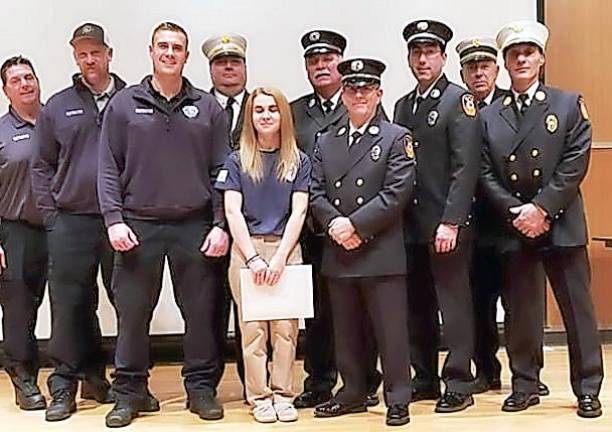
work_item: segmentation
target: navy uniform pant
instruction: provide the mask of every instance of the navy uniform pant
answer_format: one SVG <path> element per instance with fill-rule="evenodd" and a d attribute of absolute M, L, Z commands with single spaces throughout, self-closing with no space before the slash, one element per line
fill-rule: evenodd
<path fill-rule="evenodd" d="M 79 215 L 60 212 L 48 230 L 49 262 L 49 291 L 51 306 L 52 324 L 51 337 L 48 351 L 55 368 L 48 380 L 49 390 L 53 396 L 57 390 L 67 388 L 76 392 L 77 379 L 99 378 L 105 375 L 105 356 L 101 347 L 102 338 L 97 314 L 99 289 L 97 282 L 98 272 L 101 266 L 103 283 L 108 293 L 111 278 L 113 253 L 109 243 L 102 217 L 97 215 Z M 109 292 L 109 297 L 112 303 L 112 296 Z"/>
<path fill-rule="evenodd" d="M 9 374 L 23 379 L 36 378 L 38 370 L 38 348 L 34 332 L 37 318 L 37 312 L 43 298 L 47 277 L 47 262 L 48 258 L 46 234 L 44 228 L 32 225 L 25 222 L 2 220 L 0 224 L 0 244 L 4 250 L 8 266 L 2 273 L 0 277 L 0 304 L 2 308 L 2 321 L 4 356 L 2 363 Z"/>
<path fill-rule="evenodd" d="M 438 362 L 438 348 L 440 344 L 440 329 L 438 311 L 442 317 L 442 330 L 448 351 L 442 370 L 442 377 L 448 391 L 466 394 L 471 392 L 473 377 L 471 371 L 471 362 L 474 351 L 474 320 L 472 296 L 469 278 L 472 246 L 469 236 L 461 241 L 461 236 L 457 246 L 451 253 L 438 254 L 433 249 L 433 245 L 420 244 L 408 246 L 407 254 L 414 261 L 408 279 L 408 325 L 411 343 L 411 362 L 415 372 L 413 383 L 415 390 L 424 391 L 439 391 Z"/>
<path fill-rule="evenodd" d="M 199 220 L 166 223 L 136 220 L 127 220 L 128 224 L 138 237 L 139 245 L 130 251 L 116 254 L 112 286 L 118 317 L 118 334 L 115 358 L 115 378 L 113 386 L 117 399 L 137 399 L 146 396 L 149 364 L 149 326 L 160 295 L 164 263 L 167 258 L 174 291 L 175 300 L 185 324 L 183 345 L 184 363 L 182 374 L 189 398 L 200 394 L 215 394 L 220 368 L 217 318 L 221 288 L 215 269 L 215 262 L 205 257 L 200 248 L 211 227 L 209 223 Z"/>
<path fill-rule="evenodd" d="M 369 337 L 368 328 L 373 329 L 376 344 L 380 353 L 383 372 L 384 396 L 387 406 L 410 403 L 411 389 L 409 367 L 409 349 L 408 332 L 406 324 L 406 295 L 405 276 L 327 278 L 332 310 L 335 344 L 336 363 L 344 384 L 335 397 L 339 402 L 347 404 L 360 404 L 365 403 L 368 391 L 369 354 L 367 350 Z"/>
<path fill-rule="evenodd" d="M 552 248 L 546 251 L 525 250 L 504 254 L 504 282 L 502 296 L 506 312 L 505 319 L 506 344 L 512 373 L 512 382 L 513 392 L 537 393 L 537 386 L 541 364 L 541 348 L 543 340 L 545 288 L 542 266 L 548 278 L 561 313 L 567 334 L 570 364 L 570 378 L 573 392 L 577 396 L 599 394 L 603 378 L 603 366 L 601 348 L 590 290 L 590 267 L 586 247 Z"/>
<path fill-rule="evenodd" d="M 327 280 L 320 273 L 324 241 L 324 237 L 314 235 L 307 230 L 301 243 L 304 256 L 304 262 L 311 264 L 313 269 L 314 295 L 314 305 L 315 313 L 314 318 L 306 320 L 306 328 L 304 340 L 304 367 L 307 377 L 304 382 L 304 391 L 310 391 L 316 393 L 330 393 L 337 383 L 338 372 L 334 352 L 334 337 L 331 305 Z M 367 383 L 368 393 L 374 393 L 380 385 L 383 376 L 377 369 L 378 353 L 371 323 L 366 319 L 364 323 L 366 335 L 367 369 Z"/>
<path fill-rule="evenodd" d="M 501 365 L 496 356 L 499 346 L 499 340 L 497 320 L 497 303 L 501 293 L 502 278 L 501 267 L 501 256 L 494 246 L 475 245 L 471 268 L 471 281 L 473 296 L 475 324 L 475 343 L 474 360 L 477 376 L 489 382 L 500 379 Z"/>

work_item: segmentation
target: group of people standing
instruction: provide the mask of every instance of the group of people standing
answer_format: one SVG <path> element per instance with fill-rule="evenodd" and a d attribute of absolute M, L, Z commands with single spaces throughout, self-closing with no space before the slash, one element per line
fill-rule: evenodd
<path fill-rule="evenodd" d="M 70 86 L 41 105 L 38 79 L 30 61 L 20 56 L 6 60 L 1 69 L 3 89 L 12 105 L 0 122 L 0 298 L 3 310 L 5 368 L 14 384 L 17 405 L 24 410 L 46 409 L 46 421 L 65 420 L 76 411 L 77 386 L 81 381 L 81 397 L 115 405 L 105 418 L 107 427 L 128 426 L 140 413 L 159 411 L 159 403 L 148 389 L 150 357 L 149 325 L 160 294 L 162 270 L 167 259 L 178 307 L 185 322 L 183 376 L 189 410 L 205 420 L 219 420 L 224 414 L 215 394 L 223 372 L 223 353 L 230 309 L 235 309 L 238 370 L 256 422 L 297 421 L 299 408 L 314 407 L 315 418 L 362 412 L 379 403 L 377 391 L 382 381 L 387 425 L 408 424 L 410 402 L 436 399 L 436 413 L 458 412 L 474 404 L 473 394 L 501 387 L 495 308 L 500 292 L 505 309 L 505 336 L 512 374 L 512 390 L 501 409 L 519 412 L 539 403 L 549 389 L 541 382 L 545 276 L 549 277 L 567 329 L 572 387 L 581 417 L 599 417 L 602 412 L 598 397 L 603 377 L 602 356 L 591 297 L 586 225 L 579 187 L 588 167 L 592 131 L 583 98 L 541 84 L 548 30 L 542 24 L 525 20 L 502 27 L 496 39 L 474 36 L 456 45 L 467 90 L 449 81 L 443 71 L 453 30 L 439 21 L 424 19 L 409 23 L 404 30 L 408 62 L 418 86 L 396 102 L 392 123 L 381 106 L 383 62 L 368 58 L 343 59 L 347 39 L 332 30 L 313 30 L 303 35 L 305 69 L 314 92 L 290 103 L 278 89 L 265 87 L 246 92 L 246 39 L 236 34 L 214 36 L 201 46 L 209 62 L 213 87 L 209 93 L 193 86 L 181 73 L 190 53 L 186 30 L 167 21 L 154 29 L 149 50 L 154 72 L 130 87 L 109 69 L 113 52 L 103 27 L 89 22 L 76 28 L 70 41 L 79 70 Z M 294 394 L 293 370 L 298 336 L 298 320 L 243 321 L 239 272 L 247 268 L 255 285 L 276 285 L 288 264 L 311 263 L 315 288 L 315 317 L 307 322 L 304 345 L 306 378 L 302 394 Z M 52 399 L 48 405 L 37 384 L 38 363 L 34 325 L 48 275 L 52 317 L 49 353 L 55 367 L 47 382 Z M 118 320 L 114 382 L 107 381 L 97 314 L 98 267 Z M 496 87 L 498 50 L 511 77 L 511 90 L 503 91 Z M 438 352 L 441 333 L 449 350 L 439 375 Z M 340 374 L 344 386 L 332 395 Z"/>

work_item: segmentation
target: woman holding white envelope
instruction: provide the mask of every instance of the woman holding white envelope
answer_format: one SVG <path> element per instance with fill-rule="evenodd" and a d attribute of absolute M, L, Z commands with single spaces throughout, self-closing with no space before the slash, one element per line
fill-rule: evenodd
<path fill-rule="evenodd" d="M 239 307 L 238 317 L 242 334 L 246 384 L 246 395 L 254 417 L 257 422 L 294 421 L 299 417 L 292 403 L 293 365 L 295 359 L 298 333 L 298 318 L 263 321 L 244 321 L 241 297 L 240 270 L 248 268 L 255 286 L 272 286 L 278 283 L 287 264 L 301 264 L 302 258 L 298 241 L 307 210 L 311 166 L 308 157 L 299 150 L 296 143 L 291 112 L 286 98 L 279 90 L 272 88 L 256 88 L 246 103 L 244 120 L 239 149 L 229 156 L 217 179 L 216 188 L 224 191 L 226 217 L 234 241 L 231 252 L 229 278 L 232 294 Z M 267 346 L 269 340 L 273 350 L 270 380 L 268 384 L 267 363 L 268 359 Z"/>

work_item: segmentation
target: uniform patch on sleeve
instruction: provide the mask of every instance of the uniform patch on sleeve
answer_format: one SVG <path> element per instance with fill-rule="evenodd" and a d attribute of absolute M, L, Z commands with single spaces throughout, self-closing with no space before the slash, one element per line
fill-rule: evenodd
<path fill-rule="evenodd" d="M 462 107 L 465 114 L 469 117 L 475 117 L 476 115 L 476 108 L 473 95 L 469 94 L 464 94 L 462 97 Z"/>
<path fill-rule="evenodd" d="M 583 98 L 581 96 L 578 101 L 580 109 L 581 114 L 584 120 L 589 120 L 589 117 L 587 108 Z"/>
<path fill-rule="evenodd" d="M 403 145 L 406 156 L 410 159 L 414 159 L 415 155 L 414 152 L 413 143 L 413 139 L 411 135 L 406 135 L 403 139 Z"/>
<path fill-rule="evenodd" d="M 228 170 L 226 169 L 221 169 L 218 174 L 216 181 L 220 183 L 224 183 L 226 181 L 228 174 Z"/>

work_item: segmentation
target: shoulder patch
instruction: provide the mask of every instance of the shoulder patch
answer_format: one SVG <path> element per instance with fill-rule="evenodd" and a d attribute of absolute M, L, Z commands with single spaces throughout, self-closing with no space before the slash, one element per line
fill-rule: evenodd
<path fill-rule="evenodd" d="M 462 107 L 465 114 L 469 117 L 475 117 L 476 115 L 476 108 L 473 95 L 469 94 L 464 94 L 462 97 Z"/>
<path fill-rule="evenodd" d="M 586 105 L 582 96 L 580 96 L 578 100 L 580 111 L 583 118 L 583 119 L 588 121 L 589 119 L 588 111 Z"/>
<path fill-rule="evenodd" d="M 415 155 L 413 145 L 413 139 L 411 135 L 407 134 L 402 138 L 403 142 L 403 146 L 406 156 L 410 159 L 414 159 Z"/>

